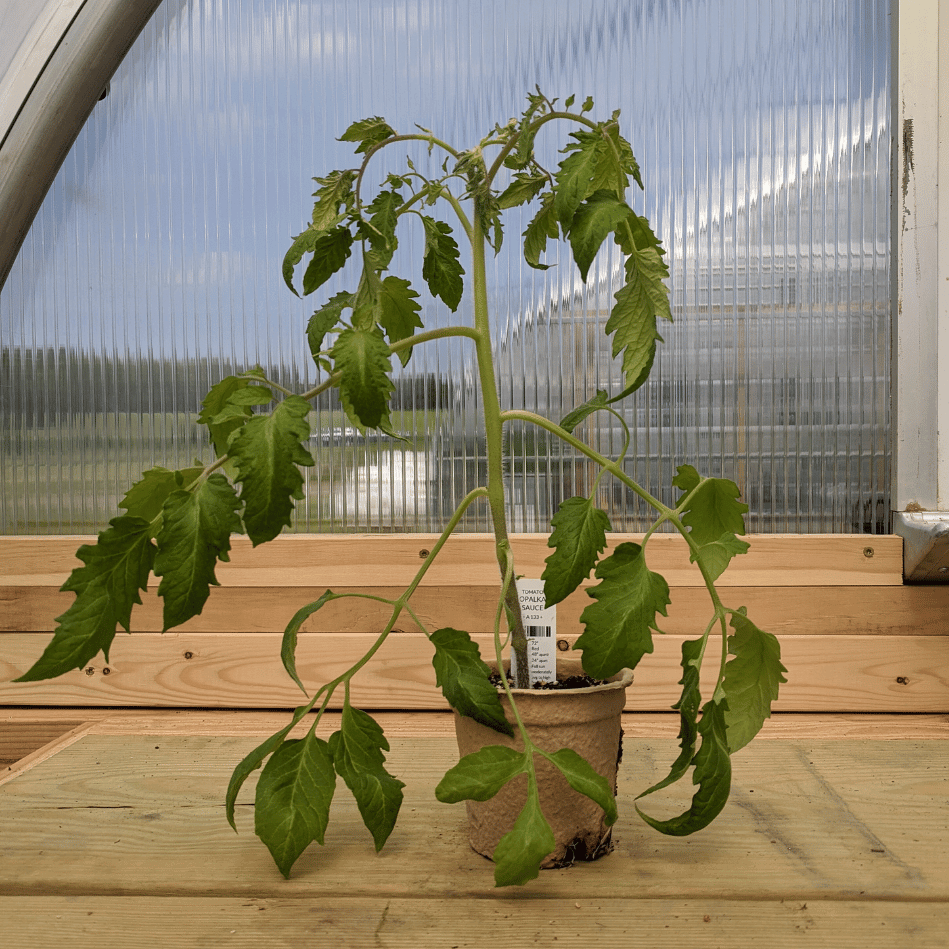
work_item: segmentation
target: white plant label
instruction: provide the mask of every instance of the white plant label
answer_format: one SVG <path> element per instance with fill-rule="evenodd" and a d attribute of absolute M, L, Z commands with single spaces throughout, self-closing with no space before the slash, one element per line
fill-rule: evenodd
<path fill-rule="evenodd" d="M 545 607 L 544 585 L 542 580 L 519 579 L 515 581 L 523 620 L 528 640 L 528 667 L 531 682 L 556 680 L 556 606 Z M 516 656 L 512 654 L 512 666 L 516 671 Z"/>

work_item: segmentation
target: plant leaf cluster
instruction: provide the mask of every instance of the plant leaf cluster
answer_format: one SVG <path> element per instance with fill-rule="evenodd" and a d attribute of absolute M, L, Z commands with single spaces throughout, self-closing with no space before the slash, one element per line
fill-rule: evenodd
<path fill-rule="evenodd" d="M 282 275 L 294 294 L 311 295 L 343 272 L 350 282 L 316 309 L 306 326 L 306 344 L 321 379 L 309 392 L 290 393 L 256 368 L 218 382 L 205 397 L 197 422 L 206 428 L 213 458 L 178 472 L 152 467 L 129 489 L 108 528 L 77 552 L 81 562 L 62 588 L 76 595 L 45 651 L 19 681 L 47 678 L 81 668 L 100 651 L 107 657 L 118 627 L 131 631 L 132 611 L 155 574 L 167 631 L 202 611 L 234 534 L 245 534 L 254 546 L 273 540 L 291 521 L 294 504 L 304 496 L 304 469 L 314 463 L 308 447 L 310 400 L 332 386 L 354 426 L 390 432 L 393 358 L 407 365 L 415 346 L 447 337 L 465 338 L 474 349 L 482 398 L 488 476 L 464 498 L 408 588 L 395 599 L 329 591 L 297 611 L 286 627 L 280 655 L 287 673 L 308 697 L 286 726 L 253 751 L 236 768 L 225 800 L 231 824 L 241 787 L 258 768 L 254 827 L 285 876 L 311 842 L 323 843 L 337 780 L 343 778 L 378 849 L 391 835 L 402 803 L 402 783 L 384 767 L 389 746 L 378 723 L 349 702 L 349 685 L 406 615 L 431 641 L 435 679 L 452 708 L 504 736 L 521 735 L 523 751 L 495 744 L 462 759 L 440 782 L 435 794 L 443 801 L 487 800 L 512 780 L 525 785 L 525 807 L 494 853 L 497 885 L 524 884 L 555 845 L 540 804 L 535 766 L 539 757 L 555 765 L 574 789 L 599 803 L 611 824 L 617 812 L 611 787 L 573 749 L 543 750 L 533 743 L 506 684 L 515 721 L 509 722 L 477 646 L 467 631 L 447 628 L 429 632 L 411 608 L 411 596 L 470 504 L 486 503 L 492 516 L 500 574 L 495 641 L 498 662 L 507 641 L 526 670 L 526 640 L 513 582 L 516 572 L 507 531 L 502 442 L 505 423 L 536 425 L 599 468 L 591 496 L 567 498 L 554 515 L 543 578 L 548 606 L 585 589 L 588 598 L 577 646 L 588 674 L 605 679 L 649 656 L 671 602 L 669 584 L 647 564 L 650 539 L 664 523 L 681 534 L 711 599 L 706 630 L 682 644 L 679 753 L 666 777 L 638 797 L 647 798 L 690 774 L 696 789 L 687 811 L 671 819 L 642 818 L 663 834 L 684 835 L 706 827 L 724 807 L 731 783 L 731 755 L 752 740 L 768 716 L 785 674 L 776 637 L 756 627 L 743 608 L 725 607 L 715 585 L 733 558 L 746 552 L 743 504 L 732 481 L 702 477 L 693 466 L 680 465 L 671 484 L 680 494 L 672 507 L 651 496 L 625 472 L 624 457 L 605 459 L 574 434 L 582 422 L 598 412 L 609 412 L 630 433 L 614 405 L 644 385 L 655 360 L 660 323 L 672 321 L 664 250 L 648 221 L 634 210 L 629 192 L 644 185 L 632 148 L 620 132 L 619 114 L 594 122 L 590 98 L 576 111 L 572 96 L 562 106 L 537 91 L 520 117 L 495 128 L 474 147 L 461 152 L 423 128 L 400 134 L 379 116 L 355 122 L 340 137 L 355 146 L 356 166 L 318 177 L 311 220 L 285 253 Z M 541 270 L 550 241 L 566 241 L 582 281 L 611 268 L 624 275 L 604 330 L 624 378 L 619 393 L 598 392 L 559 422 L 498 405 L 484 251 L 502 247 L 504 211 L 529 204 L 533 210 L 521 240 L 526 263 Z M 341 596 L 359 596 L 387 604 L 390 618 L 364 657 L 311 695 L 297 666 L 298 635 L 307 617 Z M 405 276 L 389 272 L 409 219 L 423 240 L 421 277 L 430 295 L 454 313 L 466 292 L 472 293 L 472 323 L 424 328 L 419 292 Z M 640 542 L 610 545 L 610 517 L 593 502 L 602 477 L 615 479 L 654 509 L 656 521 Z M 443 156 L 440 175 L 423 175 L 410 160 L 369 195 L 363 193 L 367 167 L 388 149 L 411 140 Z M 548 169 L 537 159 L 537 140 L 566 123 L 569 129 L 556 168 Z M 327 740 L 316 735 L 323 713 L 341 692 L 341 726 Z M 289 736 L 314 711 L 304 738 Z M 702 675 L 708 656 L 715 673 Z"/>

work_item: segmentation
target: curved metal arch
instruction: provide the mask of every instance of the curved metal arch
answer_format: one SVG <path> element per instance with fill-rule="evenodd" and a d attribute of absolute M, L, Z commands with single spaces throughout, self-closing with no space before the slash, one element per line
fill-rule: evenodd
<path fill-rule="evenodd" d="M 7 0 L 0 16 L 5 41 L 0 46 L 0 66 L 5 71 L 0 78 L 0 289 L 4 284 L 24 239 L 59 168 L 105 87 L 162 0 L 51 0 L 38 6 L 35 0 Z"/>

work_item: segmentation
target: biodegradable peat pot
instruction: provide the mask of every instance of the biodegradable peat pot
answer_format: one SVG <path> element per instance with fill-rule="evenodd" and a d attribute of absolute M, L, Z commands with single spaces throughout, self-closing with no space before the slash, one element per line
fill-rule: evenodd
<path fill-rule="evenodd" d="M 568 747 L 581 754 L 615 791 L 622 736 L 621 715 L 625 702 L 625 690 L 633 681 L 632 671 L 624 670 L 604 684 L 576 689 L 513 689 L 519 713 L 534 743 L 550 753 Z M 605 825 L 603 810 L 592 800 L 574 791 L 554 766 L 536 756 L 540 801 L 543 813 L 550 825 L 558 845 L 541 864 L 542 868 L 564 867 L 581 860 L 593 860 L 610 852 L 611 828 Z M 495 797 L 483 802 L 467 801 L 470 846 L 477 852 L 490 858 L 502 837 L 511 830 L 525 802 L 526 776 L 522 775 L 505 785 Z M 520 735 L 512 739 L 455 713 L 455 729 L 461 757 L 489 745 L 506 745 L 522 751 Z M 580 661 L 576 660 L 559 660 L 557 676 L 584 675 Z M 506 694 L 501 697 L 507 719 L 515 723 Z"/>

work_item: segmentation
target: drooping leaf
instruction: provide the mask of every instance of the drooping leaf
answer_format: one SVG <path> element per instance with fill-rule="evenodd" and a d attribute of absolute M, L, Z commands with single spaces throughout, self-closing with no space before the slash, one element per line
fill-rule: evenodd
<path fill-rule="evenodd" d="M 662 576 L 649 570 L 644 560 L 642 546 L 625 541 L 617 546 L 612 555 L 599 562 L 594 575 L 602 582 L 586 591 L 596 602 L 587 606 L 581 615 L 581 622 L 585 624 L 585 631 L 576 641 L 575 648 L 583 651 L 583 667 L 588 674 L 597 678 L 607 678 L 625 668 L 635 668 L 643 655 L 653 651 L 652 629 L 656 629 L 656 613 L 666 614 L 666 608 L 670 601 L 668 585 Z"/>
<path fill-rule="evenodd" d="M 303 692 L 307 692 L 296 670 L 296 650 L 298 633 L 304 621 L 320 609 L 329 601 L 337 597 L 331 590 L 326 590 L 318 599 L 300 608 L 293 616 L 285 629 L 282 641 L 281 652 L 281 658 L 286 671 Z"/>
<path fill-rule="evenodd" d="M 718 815 L 726 804 L 730 790 L 731 778 L 731 764 L 726 737 L 725 716 L 727 712 L 727 703 L 713 700 L 704 705 L 698 728 L 701 739 L 701 745 L 693 760 L 694 767 L 693 782 L 699 788 L 694 795 L 689 809 L 676 817 L 666 820 L 652 818 L 637 807 L 641 817 L 651 826 L 662 833 L 672 836 L 685 836 L 707 827 Z"/>
<path fill-rule="evenodd" d="M 700 478 L 698 484 L 689 489 L 691 496 L 687 508 L 682 515 L 682 521 L 690 530 L 690 536 L 699 546 L 715 543 L 726 534 L 736 535 L 745 533 L 744 516 L 749 507 L 737 500 L 741 493 L 736 484 L 730 480 L 717 478 Z M 674 485 L 680 487 L 686 483 L 693 484 L 689 466 L 680 466 Z"/>
<path fill-rule="evenodd" d="M 368 152 L 374 146 L 397 134 L 382 117 L 377 116 L 353 122 L 340 137 L 339 141 L 360 143 L 355 150 L 356 154 Z"/>
<path fill-rule="evenodd" d="M 511 831 L 502 837 L 493 854 L 496 886 L 523 885 L 539 875 L 541 861 L 556 848 L 556 841 L 549 825 L 541 811 L 536 783 L 532 781 L 529 786 L 526 802 Z"/>
<path fill-rule="evenodd" d="M 734 556 L 746 553 L 750 546 L 747 542 L 739 540 L 731 533 L 725 533 L 715 541 L 706 544 L 691 553 L 690 558 L 691 562 L 698 562 L 713 582 L 725 571 L 730 561 Z"/>
<path fill-rule="evenodd" d="M 345 291 L 341 291 L 333 296 L 327 303 L 313 314 L 307 325 L 307 336 L 311 357 L 317 360 L 322 350 L 325 337 L 336 328 L 340 321 L 344 309 L 352 308 L 354 300 L 353 294 Z"/>
<path fill-rule="evenodd" d="M 126 513 L 151 522 L 157 518 L 167 497 L 174 491 L 183 488 L 187 488 L 196 481 L 203 471 L 203 467 L 194 467 L 177 470 L 170 470 L 159 466 L 144 471 L 142 478 L 132 485 L 118 504 Z"/>
<path fill-rule="evenodd" d="M 225 813 L 229 824 L 236 832 L 235 807 L 240 790 L 249 776 L 262 765 L 266 758 L 276 750 L 287 736 L 309 711 L 309 706 L 301 706 L 296 709 L 290 722 L 283 728 L 268 738 L 249 753 L 245 757 L 235 768 L 230 779 L 225 800 Z"/>
<path fill-rule="evenodd" d="M 697 725 L 699 709 L 701 704 L 700 681 L 700 670 L 703 644 L 701 640 L 685 640 L 682 644 L 682 663 L 683 675 L 679 682 L 683 687 L 680 699 L 673 707 L 680 714 L 680 727 L 678 735 L 681 750 L 668 775 L 662 780 L 637 796 L 637 800 L 652 794 L 669 786 L 682 778 L 692 764 L 698 735 Z"/>
<path fill-rule="evenodd" d="M 353 186 L 358 174 L 355 168 L 345 170 L 336 170 L 324 177 L 318 177 L 314 179 L 320 186 L 314 194 L 317 199 L 314 205 L 312 217 L 312 227 L 316 230 L 327 230 L 336 225 L 340 218 L 342 210 L 349 207 L 353 200 Z"/>
<path fill-rule="evenodd" d="M 234 432 L 241 427 L 252 414 L 251 403 L 234 401 L 235 396 L 251 384 L 248 379 L 235 376 L 227 376 L 212 387 L 202 402 L 202 410 L 197 419 L 197 423 L 207 425 L 217 457 L 222 457 L 227 454 L 230 439 Z"/>
<path fill-rule="evenodd" d="M 422 273 L 432 295 L 440 298 L 452 311 L 456 310 L 463 293 L 463 279 L 464 270 L 461 264 L 458 246 L 453 237 L 449 225 L 424 215 L 423 220 L 426 237 Z"/>
<path fill-rule="evenodd" d="M 154 573 L 162 578 L 157 591 L 163 599 L 163 632 L 182 623 L 200 613 L 209 595 L 209 585 L 218 585 L 214 570 L 218 559 L 228 561 L 231 533 L 241 532 L 241 521 L 237 511 L 242 504 L 224 475 L 214 473 L 196 489 L 177 491 L 168 498 L 163 509 L 163 523 L 157 539 L 158 551 L 154 563 Z"/>
<path fill-rule="evenodd" d="M 409 281 L 390 275 L 380 282 L 376 303 L 376 320 L 383 329 L 390 343 L 409 338 L 414 335 L 415 329 L 423 327 L 423 323 L 418 315 L 422 308 L 417 301 L 419 295 L 411 287 Z M 399 352 L 399 357 L 403 365 L 407 364 L 413 350 L 407 349 Z"/>
<path fill-rule="evenodd" d="M 781 662 L 780 644 L 775 636 L 760 629 L 742 613 L 732 615 L 731 624 L 735 631 L 728 639 L 729 652 L 732 657 L 726 663 L 722 689 L 728 701 L 725 717 L 728 749 L 733 753 L 748 744 L 757 734 L 764 722 L 771 714 L 771 705 L 778 697 L 780 683 L 786 682 L 786 669 Z"/>
<path fill-rule="evenodd" d="M 436 680 L 450 706 L 461 714 L 469 717 L 491 729 L 507 735 L 513 735 L 512 727 L 506 718 L 497 690 L 489 680 L 490 670 L 481 658 L 479 648 L 467 632 L 450 628 L 443 628 L 432 633 L 430 639 L 435 649 L 432 662 L 436 673 Z"/>
<path fill-rule="evenodd" d="M 337 772 L 352 792 L 365 825 L 373 837 L 377 852 L 385 844 L 396 822 L 403 798 L 402 789 L 405 784 L 387 773 L 384 767 L 385 759 L 383 752 L 390 749 L 380 726 L 366 713 L 347 704 L 343 708 L 340 729 L 330 737 L 330 749 Z"/>
<path fill-rule="evenodd" d="M 282 874 L 288 878 L 293 865 L 302 852 L 314 841 L 322 845 L 329 818 L 329 811 L 335 789 L 336 774 L 327 742 L 309 733 L 304 739 L 287 739 L 270 756 L 257 783 L 255 805 L 255 832 L 266 845 Z"/>
<path fill-rule="evenodd" d="M 347 227 L 338 226 L 322 233 L 317 238 L 310 249 L 312 257 L 304 273 L 303 282 L 303 295 L 308 295 L 320 287 L 344 266 L 350 255 L 354 236 Z"/>
<path fill-rule="evenodd" d="M 76 598 L 68 610 L 55 620 L 58 624 L 53 637 L 36 663 L 15 681 L 37 681 L 61 675 L 73 669 L 82 668 L 101 651 L 108 663 L 109 650 L 119 624 L 129 631 L 133 606 L 141 603 L 140 591 L 146 589 L 148 577 L 154 563 L 155 547 L 151 540 L 148 521 L 131 515 L 124 515 L 110 520 L 110 527 L 101 533 L 95 545 L 81 545 L 76 554 L 84 565 L 74 569 L 61 589 L 76 594 Z"/>
<path fill-rule="evenodd" d="M 601 152 L 607 145 L 598 131 L 576 131 L 569 134 L 572 140 L 563 151 L 569 154 L 562 160 L 555 174 L 557 184 L 554 200 L 557 217 L 565 231 L 569 231 L 576 211 L 585 198 L 594 190 L 593 183 L 600 160 Z"/>
<path fill-rule="evenodd" d="M 524 243 L 524 254 L 526 262 L 534 269 L 547 270 L 550 265 L 540 263 L 540 257 L 546 250 L 548 239 L 556 239 L 561 234 L 552 192 L 542 196 L 541 206 L 523 233 Z"/>
<path fill-rule="evenodd" d="M 544 582 L 546 606 L 551 606 L 565 599 L 589 576 L 606 544 L 606 532 L 612 530 L 606 513 L 594 506 L 591 498 L 573 497 L 564 500 L 551 520 L 553 529 L 548 540 L 548 546 L 554 548 L 554 552 L 545 560 L 546 566 L 541 578 Z"/>
<path fill-rule="evenodd" d="M 656 315 L 641 281 L 635 280 L 625 284 L 614 296 L 616 301 L 605 327 L 607 334 L 613 335 L 612 352 L 614 358 L 622 355 L 621 365 L 628 392 L 641 385 L 655 358 L 656 343 L 663 340 L 657 330 Z"/>
<path fill-rule="evenodd" d="M 284 526 L 290 526 L 294 499 L 302 499 L 304 479 L 297 466 L 313 466 L 313 458 L 303 444 L 309 439 L 310 429 L 307 419 L 310 409 L 310 403 L 298 396 L 288 396 L 270 414 L 253 416 L 231 443 L 230 452 L 238 471 L 237 481 L 241 484 L 241 498 L 244 502 L 243 522 L 253 546 L 274 539 Z"/>
<path fill-rule="evenodd" d="M 506 746 L 490 745 L 463 757 L 444 775 L 435 790 L 436 799 L 443 803 L 457 803 L 464 800 L 485 801 L 493 797 L 510 781 L 519 775 L 528 773 L 528 763 L 524 754 Z"/>
<path fill-rule="evenodd" d="M 614 790 L 606 779 L 601 775 L 580 755 L 574 749 L 564 748 L 552 754 L 544 754 L 560 771 L 573 789 L 575 791 L 591 799 L 603 809 L 607 826 L 612 826 L 618 817 Z"/>
<path fill-rule="evenodd" d="M 362 426 L 375 428 L 388 418 L 388 400 L 393 387 L 388 375 L 391 370 L 391 359 L 388 346 L 380 330 L 373 328 L 367 329 L 347 329 L 340 333 L 331 351 L 335 366 L 342 376 L 339 385 L 340 396 L 349 414 L 357 419 Z"/>
<path fill-rule="evenodd" d="M 505 209 L 512 208 L 529 202 L 540 193 L 549 182 L 548 177 L 541 175 L 533 175 L 519 172 L 514 175 L 512 181 L 504 191 L 497 198 L 499 209 Z"/>
<path fill-rule="evenodd" d="M 583 201 L 576 209 L 569 228 L 568 235 L 575 261 L 580 271 L 581 279 L 585 282 L 591 265 L 599 249 L 606 238 L 627 216 L 630 210 L 627 205 L 612 192 L 602 189 L 596 191 Z"/>
<path fill-rule="evenodd" d="M 633 177 L 642 189 L 642 184 L 639 168 L 629 143 L 620 134 L 618 122 L 614 119 L 602 124 L 598 127 L 599 133 L 608 143 L 600 152 L 599 161 L 594 174 L 593 187 L 608 189 L 619 197 L 623 196 L 629 185 L 629 176 Z"/>
<path fill-rule="evenodd" d="M 611 400 L 605 390 L 598 390 L 595 396 L 573 410 L 560 421 L 559 426 L 571 434 L 581 422 L 592 414 L 607 406 Z"/>
<path fill-rule="evenodd" d="M 360 226 L 359 236 L 367 239 L 372 249 L 373 263 L 377 269 L 385 268 L 389 263 L 398 245 L 396 230 L 399 214 L 399 210 L 404 203 L 403 197 L 395 191 L 381 190 L 367 208 L 368 216 Z"/>

